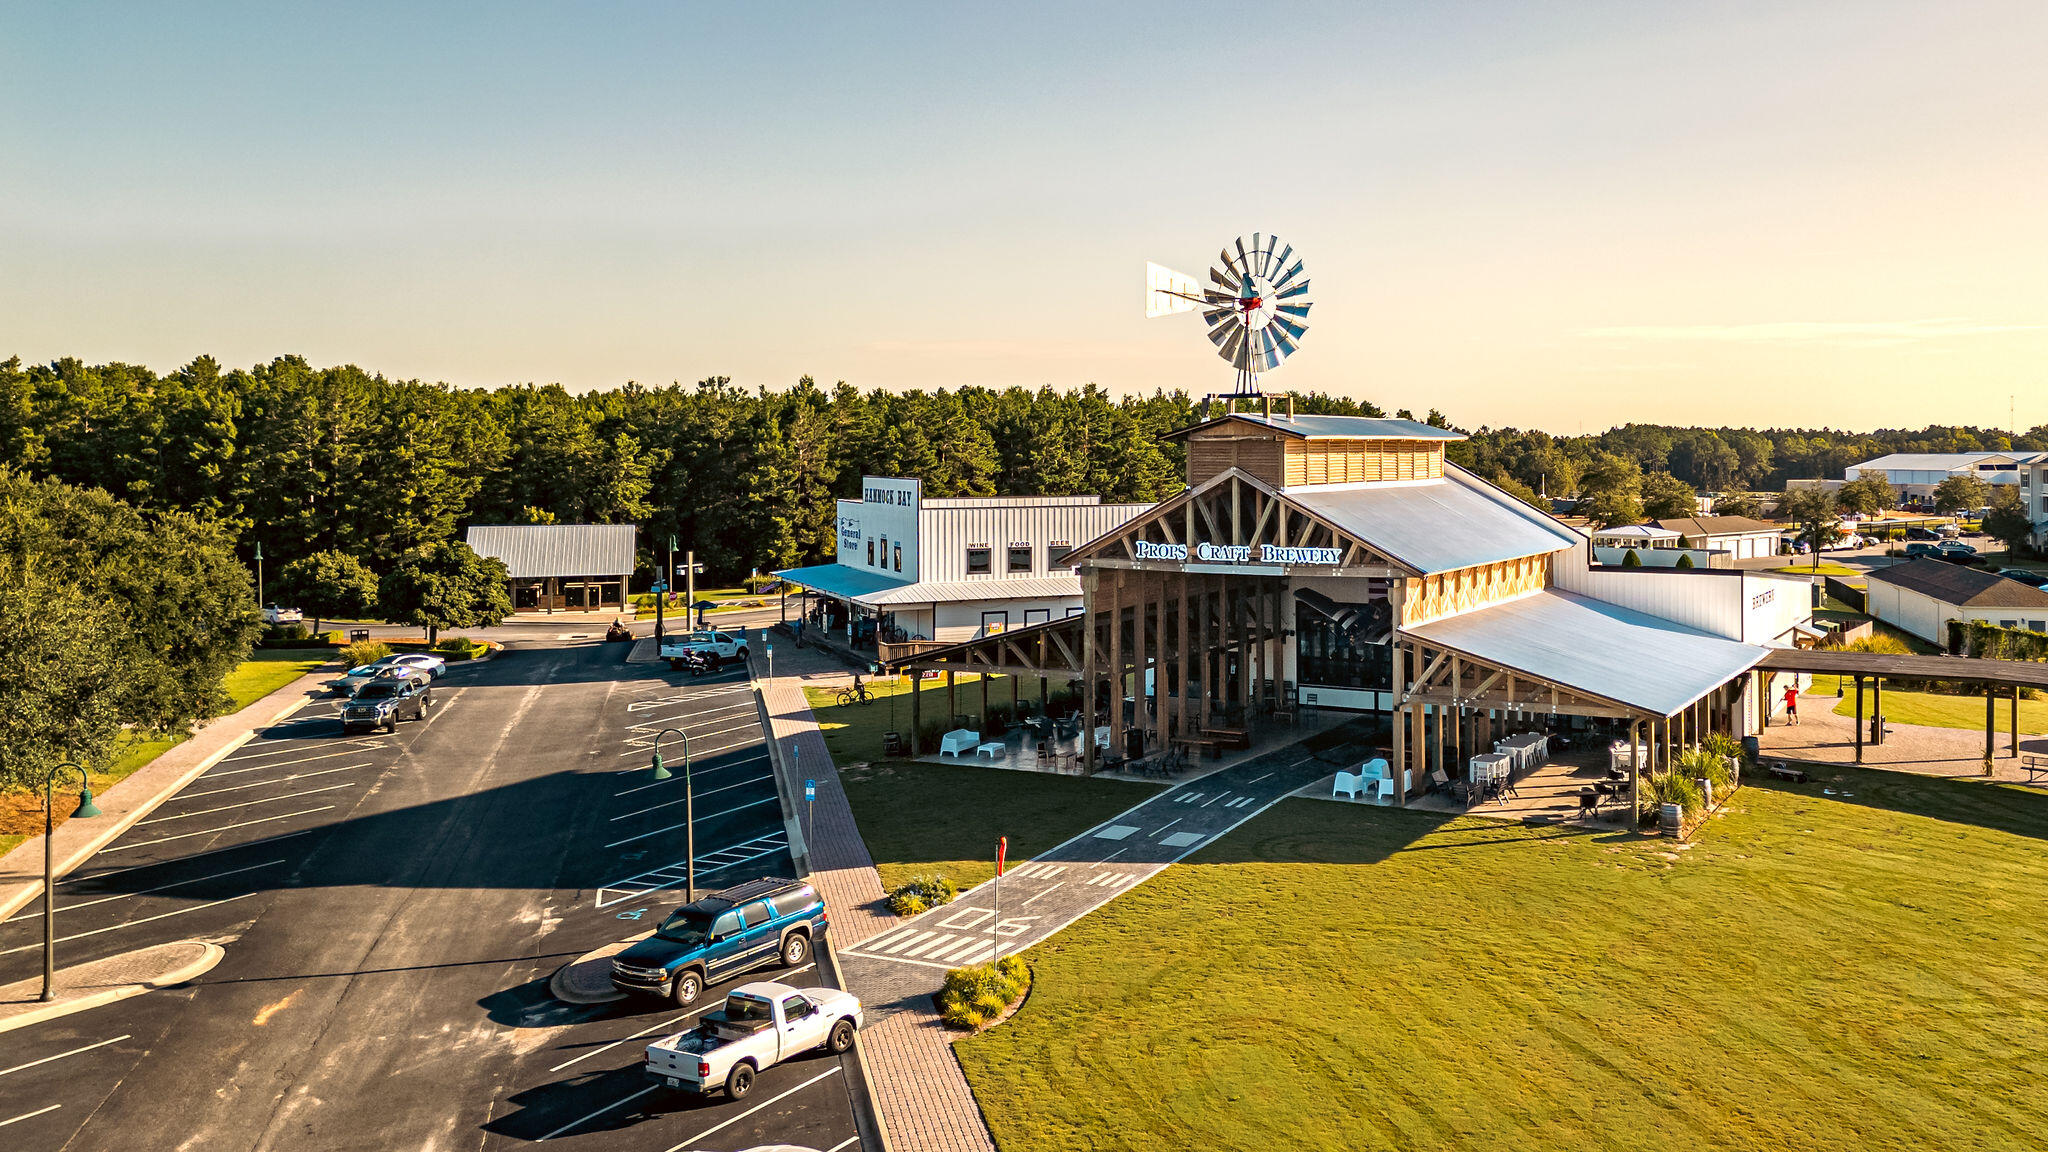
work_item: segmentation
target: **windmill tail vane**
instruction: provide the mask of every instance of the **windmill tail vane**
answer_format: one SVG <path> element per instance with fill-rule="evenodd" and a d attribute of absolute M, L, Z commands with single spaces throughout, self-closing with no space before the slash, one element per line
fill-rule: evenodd
<path fill-rule="evenodd" d="M 1208 283 L 1156 263 L 1147 263 L 1147 317 L 1155 317 L 1200 310 L 1209 338 L 1220 356 L 1236 369 L 1236 396 L 1259 396 L 1258 375 L 1277 367 L 1296 350 L 1307 328 L 1310 282 L 1304 271 L 1304 262 L 1277 236 L 1255 233 L 1248 240 L 1240 236 L 1220 251 L 1217 262 L 1208 269 Z"/>

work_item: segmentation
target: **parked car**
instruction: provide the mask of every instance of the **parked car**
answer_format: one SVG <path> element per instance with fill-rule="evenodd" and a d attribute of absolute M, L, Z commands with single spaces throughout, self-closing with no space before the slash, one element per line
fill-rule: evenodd
<path fill-rule="evenodd" d="M 1906 538 L 1910 541 L 1935 541 L 1941 538 L 1939 534 L 1933 530 L 1923 527 L 1915 526 L 1907 529 Z"/>
<path fill-rule="evenodd" d="M 1908 558 L 1917 557 L 1939 557 L 1941 553 L 1937 545 L 1921 542 L 1907 543 L 1903 554 Z"/>
<path fill-rule="evenodd" d="M 720 631 L 705 630 L 678 634 L 664 638 L 659 651 L 660 657 L 668 662 L 672 669 L 681 670 L 685 656 L 694 655 L 709 657 L 716 665 L 722 666 L 728 660 L 746 660 L 749 650 L 744 637 Z"/>
<path fill-rule="evenodd" d="M 764 878 L 713 893 L 674 911 L 660 923 L 654 935 L 633 945 L 615 958 L 612 969 L 613 986 L 624 992 L 666 996 L 681 1007 L 693 1003 L 711 982 L 775 963 L 794 968 L 810 957 L 816 940 L 830 927 L 823 901 L 809 884 L 788 878 Z"/>
<path fill-rule="evenodd" d="M 279 625 L 303 622 L 303 613 L 297 608 L 282 607 L 275 605 L 267 605 L 262 610 L 262 619 L 266 624 Z"/>
<path fill-rule="evenodd" d="M 2008 568 L 2002 568 L 1997 571 L 1999 575 L 2036 588 L 2048 589 L 2048 572 L 2024 569 Z"/>
<path fill-rule="evenodd" d="M 722 1008 L 706 1014 L 695 1029 L 656 1040 L 645 1049 L 645 1070 L 650 1078 L 668 1087 L 704 1094 L 723 1088 L 732 1101 L 746 1098 L 758 1073 L 793 1056 L 821 1048 L 838 1055 L 849 1050 L 864 1019 L 861 1002 L 848 992 L 822 987 L 799 989 L 777 982 L 753 982 L 732 990 Z"/>
<path fill-rule="evenodd" d="M 381 728 L 394 733 L 400 719 L 424 720 L 431 701 L 431 688 L 425 675 L 409 674 L 398 676 L 380 676 L 363 685 L 341 711 L 342 726 L 345 734 L 360 728 Z"/>
<path fill-rule="evenodd" d="M 1946 524 L 1941 526 L 1936 530 L 1938 535 L 1946 539 L 1961 536 L 1961 530 L 1959 526 L 1954 524 Z"/>
<path fill-rule="evenodd" d="M 340 695 L 352 697 L 364 686 L 372 681 L 382 672 L 392 667 L 391 658 L 387 658 L 351 668 L 340 676 L 326 682 L 326 686 L 333 689 Z"/>
<path fill-rule="evenodd" d="M 437 679 L 446 671 L 447 663 L 442 657 L 422 652 L 408 652 L 395 654 L 385 658 L 384 662 L 392 666 L 411 668 L 426 672 L 431 678 Z"/>

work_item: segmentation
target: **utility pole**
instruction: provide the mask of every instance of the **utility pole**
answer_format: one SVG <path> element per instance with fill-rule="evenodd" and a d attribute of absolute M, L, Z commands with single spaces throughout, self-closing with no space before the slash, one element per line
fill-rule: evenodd
<path fill-rule="evenodd" d="M 263 578 L 263 555 L 260 540 L 255 543 L 254 559 L 256 564 L 257 586 L 259 609 L 264 607 Z"/>
<path fill-rule="evenodd" d="M 686 619 L 690 624 L 692 630 L 696 629 L 695 610 L 694 578 L 696 571 L 693 549 L 686 552 L 685 566 L 686 570 L 686 594 L 685 603 Z"/>

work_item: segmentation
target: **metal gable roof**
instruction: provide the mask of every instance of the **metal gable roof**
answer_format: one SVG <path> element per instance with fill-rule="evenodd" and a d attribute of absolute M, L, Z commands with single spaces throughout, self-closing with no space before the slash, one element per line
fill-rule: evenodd
<path fill-rule="evenodd" d="M 1442 481 L 1287 488 L 1281 496 L 1423 575 L 1556 552 L 1584 543 L 1579 533 L 1452 465 Z"/>
<path fill-rule="evenodd" d="M 1770 649 L 1732 641 L 1599 600 L 1555 589 L 1402 630 L 1407 634 L 1490 663 L 1661 716 L 1672 715 L 1761 662 Z"/>
<path fill-rule="evenodd" d="M 510 577 L 517 579 L 574 576 L 629 576 L 635 569 L 636 525 L 483 525 L 467 528 L 466 543 L 480 555 L 495 557 L 505 563 Z"/>
<path fill-rule="evenodd" d="M 1169 439 L 1184 436 L 1196 430 L 1235 420 L 1249 423 L 1299 439 L 1384 439 L 1458 441 L 1467 439 L 1465 434 L 1411 420 L 1345 416 L 1305 415 L 1292 417 L 1239 413 L 1231 413 L 1166 434 Z"/>

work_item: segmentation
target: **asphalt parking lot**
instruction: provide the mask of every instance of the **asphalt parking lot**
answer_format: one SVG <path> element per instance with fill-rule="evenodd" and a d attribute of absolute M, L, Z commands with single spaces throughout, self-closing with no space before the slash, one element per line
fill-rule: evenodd
<path fill-rule="evenodd" d="M 10 1149 L 79 1148 L 367 1149 L 517 1146 L 541 1141 L 613 1149 L 735 1149 L 785 1142 L 826 1150 L 858 1147 L 847 1072 L 853 1058 L 807 1057 L 768 1071 L 744 1103 L 651 1090 L 639 1070 L 641 1046 L 717 1004 L 722 985 L 687 1014 L 653 1000 L 570 1007 L 548 995 L 547 977 L 579 953 L 645 929 L 684 897 L 684 775 L 654 782 L 646 762 L 657 731 L 680 727 L 690 740 L 700 889 L 791 871 L 785 828 L 752 695 L 741 670 L 698 678 L 622 661 L 626 647 L 592 642 L 517 643 L 496 661 L 450 667 L 426 720 L 399 724 L 396 734 L 342 735 L 333 699 L 318 701 L 233 752 L 59 884 L 59 963 L 69 964 L 175 939 L 220 942 L 227 959 L 198 981 L 6 1034 L 0 1057 L 0 1142 Z M 32 976 L 40 967 L 40 904 L 32 904 L 0 925 L 0 981 Z M 660 750 L 679 771 L 683 740 L 670 734 Z"/>

